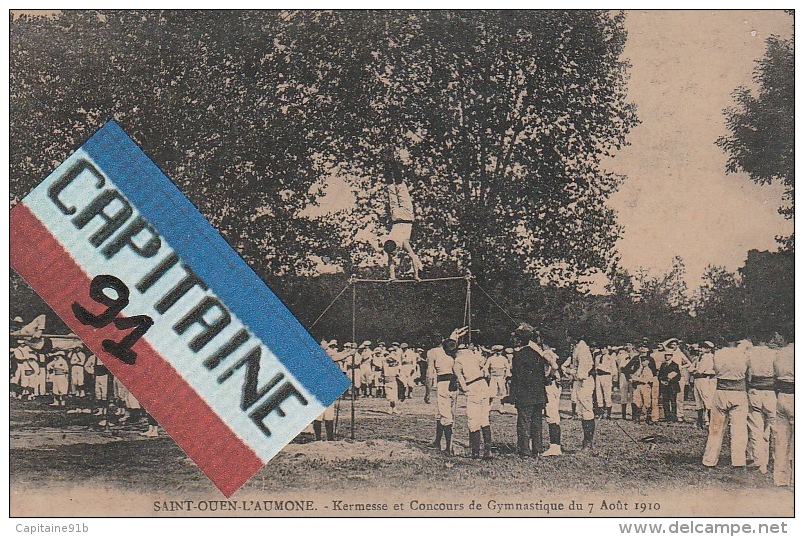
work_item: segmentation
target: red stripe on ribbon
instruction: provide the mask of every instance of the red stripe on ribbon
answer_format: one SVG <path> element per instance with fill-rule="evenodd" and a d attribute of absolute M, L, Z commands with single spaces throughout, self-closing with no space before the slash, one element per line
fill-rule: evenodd
<path fill-rule="evenodd" d="M 21 202 L 10 211 L 10 255 L 12 268 L 24 278 L 83 342 L 98 356 L 103 358 L 104 365 L 122 382 L 175 441 L 228 498 L 265 465 L 259 458 L 221 419 L 172 366 L 142 338 L 133 346 L 137 354 L 136 365 L 129 366 L 106 354 L 101 345 L 103 339 L 120 340 L 122 334 L 111 325 L 98 329 L 81 324 L 74 316 L 70 305 L 76 301 L 85 305 L 92 303 L 88 293 L 91 280 L 64 248 L 49 232 L 28 207 Z"/>

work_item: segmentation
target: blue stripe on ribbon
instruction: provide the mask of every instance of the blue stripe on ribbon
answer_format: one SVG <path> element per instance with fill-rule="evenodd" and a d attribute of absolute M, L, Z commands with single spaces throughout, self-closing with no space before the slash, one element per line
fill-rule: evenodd
<path fill-rule="evenodd" d="M 169 244 L 179 256 L 208 286 L 233 314 L 239 318 L 277 357 L 290 372 L 325 406 L 330 405 L 349 386 L 349 381 L 286 307 L 168 178 L 142 151 L 115 121 L 110 121 L 81 146 L 128 199 Z"/>

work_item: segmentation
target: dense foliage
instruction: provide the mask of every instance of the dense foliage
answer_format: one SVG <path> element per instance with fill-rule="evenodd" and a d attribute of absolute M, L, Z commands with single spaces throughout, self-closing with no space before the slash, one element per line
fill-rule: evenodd
<path fill-rule="evenodd" d="M 449 11 L 249 12 L 66 12 L 56 18 L 14 20 L 11 43 L 11 123 L 12 143 L 12 194 L 20 196 L 109 118 L 116 118 L 224 235 L 266 277 L 309 273 L 312 254 L 351 269 L 375 265 L 376 247 L 356 237 L 362 229 L 382 233 L 387 227 L 381 153 L 390 148 L 403 160 L 421 222 L 415 240 L 426 264 L 436 272 L 462 272 L 466 267 L 479 276 L 526 273 L 559 263 L 569 272 L 607 266 L 619 232 L 613 212 L 603 203 L 621 179 L 600 169 L 600 159 L 622 145 L 636 120 L 633 106 L 625 101 L 626 65 L 619 59 L 625 40 L 623 16 L 594 11 L 460 12 Z M 332 173 L 343 178 L 356 196 L 354 208 L 316 218 L 306 217 Z"/>
<path fill-rule="evenodd" d="M 11 22 L 10 59 L 11 205 L 20 199 L 107 120 L 116 119 L 308 327 L 347 283 L 347 274 L 378 275 L 380 255 L 367 238 L 388 228 L 382 153 L 391 148 L 401 160 L 420 219 L 413 240 L 431 277 L 471 270 L 479 283 L 511 317 L 540 325 L 551 345 L 564 346 L 568 335 L 606 344 L 679 336 L 686 338 L 743 337 L 778 330 L 793 338 L 793 258 L 786 253 L 751 252 L 737 275 L 711 267 L 699 297 L 691 300 L 684 284 L 684 263 L 678 258 L 664 277 L 630 274 L 617 266 L 614 245 L 621 231 L 605 201 L 622 179 L 601 169 L 599 160 L 623 145 L 637 121 L 634 106 L 626 100 L 627 65 L 620 57 L 626 38 L 622 15 L 593 11 L 404 11 L 195 12 L 67 11 L 53 19 L 21 17 Z M 360 288 L 355 313 L 356 338 L 409 340 L 423 345 L 465 321 L 465 281 L 414 286 L 380 284 Z M 757 155 L 740 137 L 765 107 L 751 104 L 757 99 L 792 106 L 792 97 L 772 80 L 787 82 L 788 71 L 775 69 L 776 57 L 787 58 L 786 43 L 772 40 L 757 75 L 763 89 L 757 98 L 741 90 L 729 124 L 735 136 L 721 142 L 732 157 L 730 170 L 745 169 L 756 181 L 784 180 L 792 192 L 792 150 L 781 136 L 771 155 Z M 476 338 L 486 342 L 507 340 L 513 321 L 475 285 L 471 305 Z M 352 293 L 347 291 L 312 332 L 316 335 L 351 340 Z M 11 314 L 27 316 L 47 309 L 17 277 L 13 277 Z M 353 203 L 336 213 L 315 209 L 333 176 L 351 192 Z M 583 294 L 571 283 L 589 269 L 605 270 L 611 282 L 608 295 Z M 344 273 L 313 276 L 318 258 L 342 267 Z M 765 121 L 786 129 L 785 109 Z M 533 275 L 546 273 L 553 284 L 546 287 Z"/>
<path fill-rule="evenodd" d="M 727 172 L 746 172 L 758 185 L 779 182 L 785 187 L 785 204 L 778 211 L 787 218 L 792 219 L 794 215 L 794 182 L 795 178 L 794 117 L 795 81 L 794 76 L 794 41 L 772 36 L 766 41 L 766 54 L 757 63 L 753 76 L 758 90 L 753 91 L 743 86 L 734 92 L 735 106 L 725 111 L 729 134 L 718 139 L 717 143 L 728 153 Z M 788 250 L 794 249 L 794 236 L 779 239 Z"/>

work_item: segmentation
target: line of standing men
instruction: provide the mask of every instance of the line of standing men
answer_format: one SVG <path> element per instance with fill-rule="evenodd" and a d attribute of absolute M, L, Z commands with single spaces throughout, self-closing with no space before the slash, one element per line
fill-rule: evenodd
<path fill-rule="evenodd" d="M 111 418 L 115 418 L 117 424 L 123 424 L 131 418 L 147 420 L 148 428 L 141 436 L 155 437 L 159 435 L 156 421 L 143 408 L 130 392 L 74 334 L 62 335 L 45 335 L 46 315 L 40 315 L 11 333 L 11 337 L 17 339 L 17 346 L 11 349 L 11 368 L 10 385 L 12 398 L 29 401 L 52 396 L 51 406 L 65 408 L 67 414 L 92 414 L 99 417 L 98 425 L 104 427 L 113 425 Z M 15 318 L 12 323 L 22 324 L 22 318 Z M 114 416 L 109 416 L 109 408 L 113 409 Z"/>
<path fill-rule="evenodd" d="M 514 404 L 517 414 L 517 450 L 522 456 L 561 455 L 561 437 L 559 407 L 561 393 L 560 374 L 572 378 L 573 412 L 579 407 L 582 420 L 583 438 L 582 449 L 593 448 L 596 418 L 611 417 L 611 379 L 618 374 L 622 418 L 626 420 L 627 404 L 632 403 L 632 419 L 639 422 L 644 414 L 648 423 L 658 422 L 660 404 L 667 422 L 683 421 L 683 396 L 687 382 L 692 384 L 698 418 L 698 427 L 709 431 L 703 465 L 715 467 L 722 443 L 725 424 L 730 421 L 733 466 L 745 466 L 747 459 L 763 473 L 768 471 L 771 447 L 775 448 L 774 480 L 777 485 L 792 484 L 793 452 L 793 345 L 786 345 L 777 333 L 767 344 L 744 341 L 719 348 L 710 341 L 688 346 L 684 353 L 675 337 L 663 342 L 653 351 L 644 343 L 633 354 L 633 348 L 617 353 L 612 364 L 606 362 L 606 352 L 593 352 L 583 339 L 574 344 L 571 357 L 559 368 L 559 358 L 530 325 L 522 324 L 514 331 L 510 373 L 510 392 L 501 402 Z M 475 345 L 460 342 L 469 330 L 465 327 L 454 331 L 442 344 L 427 351 L 425 402 L 429 403 L 431 390 L 435 391 L 437 399 L 436 438 L 433 445 L 441 449 L 442 439 L 446 440 L 446 451 L 451 452 L 455 409 L 459 392 L 466 393 L 470 448 L 473 457 L 482 457 L 491 458 L 491 431 L 489 418 L 492 399 L 505 392 L 508 360 L 502 355 L 502 346 L 494 346 L 487 360 Z M 387 352 L 382 378 L 394 381 L 400 376 L 398 359 Z M 542 452 L 542 415 L 547 417 L 551 447 Z M 357 350 L 346 347 L 343 354 L 332 358 L 343 362 Z M 398 392 L 386 383 L 386 392 Z M 395 400 L 390 400 L 393 414 Z"/>
<path fill-rule="evenodd" d="M 711 360 L 714 344 L 709 341 L 698 344 L 686 345 L 686 350 L 682 350 L 678 339 L 671 338 L 651 348 L 645 339 L 636 350 L 633 345 L 592 350 L 594 364 L 591 375 L 594 379 L 593 401 L 595 418 L 611 419 L 613 403 L 612 393 L 613 383 L 617 381 L 622 419 L 626 419 L 630 404 L 632 420 L 639 421 L 644 418 L 649 425 L 661 421 L 662 413 L 666 422 L 686 422 L 684 399 L 688 391 L 692 393 L 698 415 L 697 426 L 704 429 L 708 424 L 705 411 L 711 409 L 711 399 L 714 395 L 714 373 Z M 577 383 L 574 383 L 572 392 L 573 416 L 576 416 L 577 398 Z"/>
<path fill-rule="evenodd" d="M 705 467 L 717 467 L 725 430 L 728 423 L 730 434 L 731 466 L 736 467 L 754 466 L 762 473 L 767 473 L 770 460 L 770 447 L 774 446 L 774 483 L 778 486 L 792 486 L 794 478 L 794 344 L 786 345 L 780 335 L 776 334 L 766 343 L 760 341 L 756 346 L 747 340 L 732 342 L 715 352 L 713 358 L 713 368 L 716 380 L 716 386 L 706 446 L 702 462 Z"/>
<path fill-rule="evenodd" d="M 442 344 L 429 350 L 425 402 L 430 402 L 430 387 L 436 391 L 437 403 L 436 436 L 433 446 L 440 449 L 442 437 L 446 442 L 445 451 L 451 453 L 455 409 L 459 392 L 466 393 L 470 451 L 473 458 L 479 458 L 482 438 L 483 448 L 482 458 L 490 460 L 492 437 L 489 418 L 492 400 L 499 395 L 506 371 L 503 360 L 494 361 L 494 357 L 501 354 L 502 347 L 492 348 L 492 354 L 487 361 L 479 350 L 458 341 L 468 332 L 467 326 L 455 330 Z M 501 402 L 513 404 L 517 412 L 517 451 L 522 456 L 542 455 L 547 456 L 561 455 L 559 404 L 561 388 L 558 378 L 558 356 L 541 339 L 538 333 L 529 325 L 523 323 L 512 334 L 515 346 L 512 350 L 510 392 Z M 542 416 L 546 411 L 551 446 L 544 452 L 542 433 Z"/>

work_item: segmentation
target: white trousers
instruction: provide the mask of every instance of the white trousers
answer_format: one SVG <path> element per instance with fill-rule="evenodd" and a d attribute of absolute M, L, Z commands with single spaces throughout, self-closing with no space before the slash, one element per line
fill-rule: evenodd
<path fill-rule="evenodd" d="M 709 428 L 709 432 L 703 459 L 703 464 L 710 467 L 717 466 L 722 446 L 723 438 L 727 421 L 729 422 L 731 439 L 731 464 L 735 467 L 744 467 L 746 463 L 746 452 L 748 440 L 747 422 L 748 408 L 748 400 L 747 393 L 743 391 L 737 391 L 717 390 L 715 396 Z"/>
<path fill-rule="evenodd" d="M 774 457 L 774 484 L 778 486 L 793 485 L 794 481 L 794 394 L 779 393 L 777 399 L 777 410 Z"/>
<path fill-rule="evenodd" d="M 752 454 L 755 465 L 768 467 L 769 459 L 771 434 L 775 429 L 775 424 L 777 413 L 777 398 L 775 392 L 771 390 L 765 390 L 749 389 L 748 394 L 749 409 L 747 418 L 750 450 Z"/>

